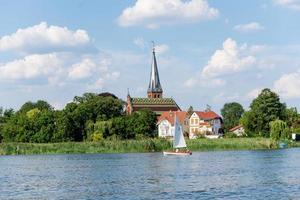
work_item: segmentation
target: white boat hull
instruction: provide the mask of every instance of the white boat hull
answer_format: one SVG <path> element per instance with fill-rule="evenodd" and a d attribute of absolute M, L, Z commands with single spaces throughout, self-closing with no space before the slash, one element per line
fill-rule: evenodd
<path fill-rule="evenodd" d="M 169 151 L 165 151 L 164 150 L 163 155 L 174 155 L 185 156 L 192 155 L 192 152 L 177 152 Z"/>

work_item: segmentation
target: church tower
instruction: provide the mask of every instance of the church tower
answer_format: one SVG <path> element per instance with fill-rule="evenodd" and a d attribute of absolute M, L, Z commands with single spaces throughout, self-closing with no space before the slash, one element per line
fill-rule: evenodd
<path fill-rule="evenodd" d="M 156 57 L 155 53 L 155 49 L 153 46 L 153 54 L 152 59 L 151 70 L 149 86 L 147 92 L 148 99 L 149 98 L 162 98 L 163 91 L 161 86 L 158 71 Z"/>

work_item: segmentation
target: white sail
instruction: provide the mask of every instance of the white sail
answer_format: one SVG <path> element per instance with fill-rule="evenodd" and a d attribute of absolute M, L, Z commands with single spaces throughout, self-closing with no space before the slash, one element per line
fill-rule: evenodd
<path fill-rule="evenodd" d="M 174 133 L 173 148 L 185 148 L 186 146 L 186 144 L 183 134 L 180 123 L 179 122 L 176 116 L 175 115 L 174 129 Z"/>

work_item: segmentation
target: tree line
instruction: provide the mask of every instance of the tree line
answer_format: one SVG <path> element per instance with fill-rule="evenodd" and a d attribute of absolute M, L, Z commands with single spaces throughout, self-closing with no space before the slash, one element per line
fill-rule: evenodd
<path fill-rule="evenodd" d="M 225 132 L 229 132 L 229 130 L 233 127 L 241 124 L 244 127 L 246 135 L 252 137 L 258 136 L 263 137 L 270 137 L 277 140 L 282 139 L 289 139 L 291 136 L 291 132 L 300 133 L 300 116 L 295 107 L 287 108 L 286 104 L 281 102 L 279 95 L 267 88 L 262 90 L 258 97 L 253 100 L 250 105 L 249 110 L 245 111 L 241 104 L 236 102 L 226 103 L 221 110 L 221 115 L 223 116 L 224 126 Z"/>
<path fill-rule="evenodd" d="M 34 102 L 27 102 L 17 111 L 10 109 L 4 110 L 0 108 L 0 141 L 5 142 L 30 142 L 41 143 L 56 142 L 79 141 L 98 141 L 104 139 L 128 139 L 150 137 L 155 137 L 156 133 L 156 114 L 149 110 L 144 110 L 135 113 L 129 116 L 124 113 L 124 102 L 113 94 L 107 93 L 98 94 L 92 93 L 86 93 L 81 96 L 77 96 L 61 110 L 55 110 L 48 102 L 41 100 Z"/>

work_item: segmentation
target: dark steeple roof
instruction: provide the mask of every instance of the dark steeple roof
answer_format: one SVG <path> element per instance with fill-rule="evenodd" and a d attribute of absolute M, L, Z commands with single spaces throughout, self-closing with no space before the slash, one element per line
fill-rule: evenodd
<path fill-rule="evenodd" d="M 150 81 L 148 89 L 148 93 L 151 92 L 158 92 L 162 93 L 163 92 L 160 82 L 158 71 L 156 58 L 155 54 L 155 50 L 153 47 L 153 54 L 151 68 Z"/>

